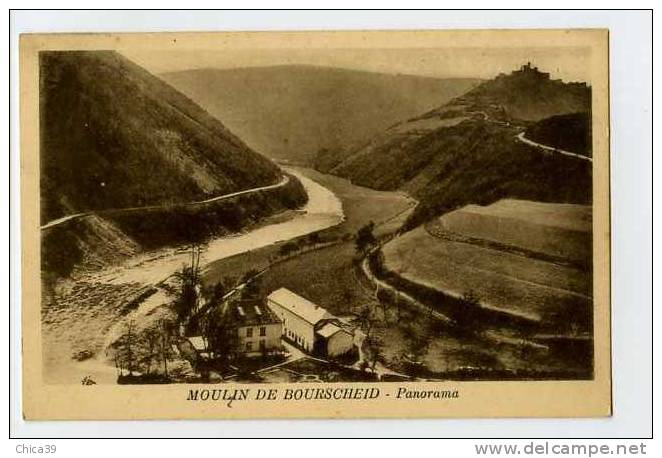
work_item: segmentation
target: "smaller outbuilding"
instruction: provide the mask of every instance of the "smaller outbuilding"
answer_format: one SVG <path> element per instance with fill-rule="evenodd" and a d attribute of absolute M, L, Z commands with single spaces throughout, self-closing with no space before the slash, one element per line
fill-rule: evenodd
<path fill-rule="evenodd" d="M 322 356 L 329 356 L 333 357 L 345 354 L 352 350 L 354 337 L 351 328 L 345 323 L 318 305 L 285 288 L 280 288 L 270 294 L 267 298 L 267 305 L 283 323 L 282 333 L 284 338 L 306 352 Z"/>
<path fill-rule="evenodd" d="M 345 354 L 352 349 L 354 337 L 352 333 L 347 329 L 346 325 L 337 319 L 331 319 L 319 324 L 316 333 L 317 338 L 316 341 L 318 353 L 323 356 L 335 357 Z"/>

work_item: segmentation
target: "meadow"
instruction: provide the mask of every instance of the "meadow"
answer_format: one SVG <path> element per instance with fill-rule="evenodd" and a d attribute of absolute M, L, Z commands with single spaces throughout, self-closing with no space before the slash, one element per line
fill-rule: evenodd
<path fill-rule="evenodd" d="M 468 237 L 494 242 L 515 247 L 573 263 L 588 265 L 591 259 L 592 223 L 591 207 L 587 205 L 565 204 L 536 202 L 510 199 L 503 199 L 489 206 L 469 205 L 444 215 L 428 223 L 427 228 L 434 235 L 443 236 L 445 232 L 450 232 Z"/>
<path fill-rule="evenodd" d="M 451 241 L 436 237 L 427 232 L 424 227 L 420 227 L 387 243 L 383 248 L 385 268 L 407 280 L 438 290 L 455 297 L 471 295 L 483 306 L 500 310 L 536 321 L 561 322 L 574 312 L 579 315 L 591 306 L 592 287 L 590 274 L 572 266 L 557 264 L 509 252 L 479 246 L 470 243 Z"/>

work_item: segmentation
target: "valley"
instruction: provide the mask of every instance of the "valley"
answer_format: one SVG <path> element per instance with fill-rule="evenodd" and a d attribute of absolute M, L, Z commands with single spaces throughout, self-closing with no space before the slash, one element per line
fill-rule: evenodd
<path fill-rule="evenodd" d="M 473 78 L 457 78 L 441 79 L 409 75 L 376 73 L 329 67 L 305 65 L 278 65 L 280 66 L 227 69 L 204 68 L 162 74 L 163 79 L 193 99 L 213 115 L 225 122 L 228 127 L 254 149 L 272 159 L 292 164 L 311 165 L 317 153 L 323 150 L 331 154 L 340 154 L 360 146 L 380 131 L 394 124 L 428 110 L 457 96 L 476 86 L 481 81 Z"/>
<path fill-rule="evenodd" d="M 43 55 L 42 90 L 42 345 L 47 383 L 155 383 L 261 381 L 587 379 L 592 377 L 592 155 L 590 145 L 590 86 L 556 80 L 529 64 L 490 80 L 425 78 L 293 65 L 229 70 L 200 69 L 155 76 L 114 52 L 56 52 Z M 274 312 L 273 306 L 307 320 L 302 331 Z M 269 298 L 277 290 L 291 303 L 275 305 Z M 58 118 L 58 107 L 63 105 L 71 116 Z M 85 104 L 88 98 L 97 102 L 94 111 Z"/>

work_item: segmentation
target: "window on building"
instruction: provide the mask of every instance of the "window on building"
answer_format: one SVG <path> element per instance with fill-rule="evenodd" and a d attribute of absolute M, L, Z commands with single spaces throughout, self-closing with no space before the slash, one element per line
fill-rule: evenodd
<path fill-rule="evenodd" d="M 252 342 L 246 342 L 245 347 L 246 351 L 248 352 L 252 351 Z"/>
<path fill-rule="evenodd" d="M 252 337 L 253 335 L 253 328 L 249 327 L 250 328 L 247 328 L 246 332 L 246 336 L 248 337 Z"/>
<path fill-rule="evenodd" d="M 265 340 L 260 340 L 259 345 L 260 351 L 265 351 L 266 347 L 266 343 Z"/>
<path fill-rule="evenodd" d="M 262 336 L 266 336 L 266 327 L 262 326 L 264 327 L 260 327 L 260 334 L 258 335 Z"/>

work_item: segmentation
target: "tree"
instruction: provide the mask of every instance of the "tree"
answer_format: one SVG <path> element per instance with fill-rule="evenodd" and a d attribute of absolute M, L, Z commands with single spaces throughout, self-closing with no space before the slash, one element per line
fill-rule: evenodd
<path fill-rule="evenodd" d="M 139 353 L 138 361 L 145 374 L 150 374 L 152 369 L 152 364 L 158 357 L 157 349 L 159 341 L 161 337 L 158 329 L 151 328 L 144 331 L 141 336 L 140 343 L 143 351 Z"/>
<path fill-rule="evenodd" d="M 342 300 L 341 312 L 345 313 L 349 310 L 352 309 L 352 303 L 354 299 L 354 295 L 353 295 L 351 290 L 347 287 L 343 289 L 341 294 Z"/>
<path fill-rule="evenodd" d="M 165 319 L 160 319 L 156 324 L 145 330 L 142 334 L 135 352 L 142 372 L 150 375 L 153 371 L 158 374 L 158 366 L 162 365 L 162 374 L 168 378 L 168 361 L 173 355 L 170 338 L 170 327 Z"/>
<path fill-rule="evenodd" d="M 374 322 L 373 313 L 369 305 L 365 305 L 359 312 L 353 320 L 353 323 L 359 327 L 365 334 L 367 339 L 370 337 L 373 328 Z"/>
<path fill-rule="evenodd" d="M 385 322 L 388 323 L 388 311 L 390 307 L 395 301 L 394 294 L 391 290 L 387 289 L 377 289 L 376 296 L 381 308 Z"/>
<path fill-rule="evenodd" d="M 371 248 L 376 244 L 376 239 L 373 233 L 374 228 L 375 224 L 371 220 L 368 224 L 360 228 L 357 233 L 355 240 L 356 249 L 360 254 L 364 254 Z"/>
<path fill-rule="evenodd" d="M 462 299 L 467 305 L 478 306 L 479 306 L 480 302 L 478 295 L 471 289 L 467 291 L 462 295 Z"/>
<path fill-rule="evenodd" d="M 246 300 L 251 299 L 260 299 L 261 289 L 262 285 L 258 270 L 251 269 L 244 274 L 241 282 L 245 284 L 245 285 L 242 291 L 242 299 Z"/>
<path fill-rule="evenodd" d="M 215 304 L 219 302 L 228 291 L 226 284 L 222 281 L 218 281 L 212 286 L 205 287 L 203 291 L 203 295 L 207 303 Z"/>
<path fill-rule="evenodd" d="M 195 246 L 192 249 L 191 265 L 183 266 L 179 271 L 175 273 L 175 277 L 179 280 L 180 284 L 179 288 L 175 290 L 176 297 L 173 304 L 177 315 L 178 322 L 182 323 L 188 318 L 190 314 L 196 307 L 198 299 L 198 288 L 200 288 L 199 263 L 200 253 L 199 247 Z"/>
<path fill-rule="evenodd" d="M 480 304 L 480 300 L 476 293 L 472 290 L 467 290 L 462 296 L 460 301 L 461 307 L 454 315 L 454 319 L 460 328 L 470 329 L 475 332 L 479 330 L 482 322 L 481 315 L 482 309 Z"/>
<path fill-rule="evenodd" d="M 171 333 L 170 327 L 165 320 L 160 320 L 158 324 L 159 329 L 160 333 L 160 337 L 157 343 L 157 348 L 156 350 L 159 357 L 160 361 L 163 365 L 163 374 L 167 379 L 168 375 L 168 359 L 173 356 L 170 337 Z"/>
<path fill-rule="evenodd" d="M 402 311 L 400 295 L 400 291 L 397 289 L 395 289 L 395 295 L 394 302 L 396 309 L 397 319 L 400 320 L 402 316 Z"/>
<path fill-rule="evenodd" d="M 423 362 L 424 358 L 428 351 L 432 338 L 428 331 L 428 327 L 426 323 L 414 322 L 402 328 L 406 341 L 406 347 L 402 353 L 405 363 L 408 368 L 409 375 L 418 375 L 423 371 L 425 367 Z"/>
<path fill-rule="evenodd" d="M 203 332 L 209 350 L 215 358 L 225 365 L 235 358 L 239 349 L 239 338 L 237 332 L 237 327 L 230 310 L 218 307 L 210 311 L 206 318 L 205 324 Z"/>
<path fill-rule="evenodd" d="M 135 322 L 132 320 L 126 323 L 125 331 L 116 344 L 117 346 L 117 352 L 115 356 L 115 362 L 121 373 L 126 369 L 131 376 L 137 368 L 138 364 L 138 358 L 136 353 L 137 349 L 137 338 L 135 330 Z"/>
<path fill-rule="evenodd" d="M 366 354 L 366 358 L 370 365 L 370 368 L 374 373 L 377 362 L 383 357 L 383 342 L 381 338 L 375 335 L 371 335 L 364 340 L 364 350 Z"/>

